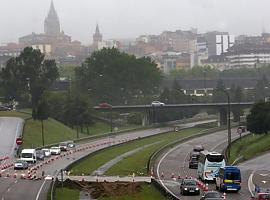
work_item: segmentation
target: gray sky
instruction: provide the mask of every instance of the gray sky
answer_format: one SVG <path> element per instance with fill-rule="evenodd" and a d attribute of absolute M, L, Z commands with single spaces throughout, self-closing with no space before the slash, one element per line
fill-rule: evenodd
<path fill-rule="evenodd" d="M 198 28 L 199 32 L 212 31 L 210 30 L 228 31 L 234 35 L 243 34 L 254 35 L 262 33 L 263 28 L 270 33 L 270 0 L 54 0 L 55 7 L 58 13 L 60 19 L 61 27 L 67 35 L 71 35 L 73 40 L 79 40 L 86 44 L 91 44 L 93 34 L 97 21 L 104 38 L 134 38 L 143 34 L 158 34 L 165 30 L 173 30 L 180 29 L 185 30 L 191 27 Z M 13 42 L 17 42 L 18 37 L 34 32 L 39 33 L 43 32 L 43 23 L 49 9 L 51 0 L 0 0 L 0 43 Z"/>

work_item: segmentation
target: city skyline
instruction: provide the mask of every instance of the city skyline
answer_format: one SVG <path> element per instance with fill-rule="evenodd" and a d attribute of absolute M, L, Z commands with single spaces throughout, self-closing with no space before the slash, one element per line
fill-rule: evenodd
<path fill-rule="evenodd" d="M 197 28 L 199 32 L 214 31 L 227 31 L 236 35 L 244 34 L 251 35 L 259 35 L 264 29 L 266 32 L 270 31 L 270 24 L 267 23 L 267 18 L 270 18 L 270 14 L 266 11 L 270 3 L 266 0 L 261 0 L 259 5 L 255 0 L 239 0 L 235 2 L 232 0 L 221 0 L 218 2 L 214 0 L 181 0 L 181 2 L 174 0 L 165 1 L 163 0 L 148 0 L 147 2 L 131 0 L 118 0 L 116 4 L 114 0 L 93 0 L 91 3 L 86 0 L 67 1 L 61 0 L 54 0 L 55 8 L 59 16 L 61 28 L 66 33 L 72 36 L 72 39 L 81 41 L 85 44 L 90 44 L 92 41 L 92 36 L 98 22 L 101 32 L 106 39 L 111 38 L 134 38 L 144 34 L 159 34 L 163 31 L 168 30 L 174 31 L 178 29 L 185 30 L 192 28 Z M 43 23 L 49 9 L 51 0 L 26 0 L 28 1 L 12 0 L 10 1 L 4 0 L 0 4 L 1 29 L 0 36 L 0 43 L 17 42 L 19 37 L 32 33 L 43 33 Z"/>

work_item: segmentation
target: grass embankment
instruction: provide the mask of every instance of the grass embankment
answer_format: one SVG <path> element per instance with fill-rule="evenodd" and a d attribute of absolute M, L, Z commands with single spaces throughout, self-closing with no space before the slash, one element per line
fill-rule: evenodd
<path fill-rule="evenodd" d="M 116 192 L 123 193 L 126 195 L 118 195 L 106 194 L 106 190 L 103 190 L 103 194 L 99 194 L 104 197 L 99 197 L 96 199 L 101 200 L 146 200 L 144 199 L 151 200 L 166 200 L 166 199 L 159 190 L 156 189 L 153 185 L 144 183 L 146 184 L 140 184 L 139 188 L 134 189 L 134 191 L 130 191 L 130 188 L 126 188 L 126 190 L 127 191 L 123 191 L 125 188 L 117 188 L 120 189 Z M 63 200 L 61 199 L 70 200 L 78 200 L 79 198 L 79 193 L 80 193 L 79 189 L 73 188 L 67 187 L 69 186 L 64 186 L 62 189 L 61 186 L 57 186 L 55 190 L 55 199 L 58 200 Z M 121 190 L 123 190 L 122 191 L 118 191 Z"/>
<path fill-rule="evenodd" d="M 246 136 L 239 140 L 238 140 L 232 144 L 231 149 L 229 162 L 232 163 L 237 159 L 241 157 L 241 160 L 247 160 L 252 158 L 260 154 L 270 150 L 270 136 L 269 134 L 265 135 L 255 135 L 251 134 L 247 136 Z"/>
<path fill-rule="evenodd" d="M 147 145 L 152 144 L 160 140 L 160 143 L 148 147 L 131 156 L 130 156 L 118 163 L 109 170 L 106 174 L 113 175 L 113 174 L 122 175 L 131 175 L 134 171 L 138 175 L 147 175 L 147 164 L 148 160 L 152 153 L 159 149 L 162 146 L 169 143 L 174 141 L 197 133 L 205 129 L 206 128 L 189 128 L 191 129 L 186 129 L 178 132 L 174 132 L 153 136 L 146 138 L 141 139 L 119 146 L 117 146 L 102 150 L 98 153 L 89 155 L 89 156 L 72 166 L 72 173 L 76 175 L 86 174 L 90 174 L 104 164 L 118 156 L 135 149 Z"/>
<path fill-rule="evenodd" d="M 146 200 L 144 199 L 151 200 L 164 200 L 166 199 L 159 190 L 156 189 L 153 185 L 149 184 L 144 184 L 139 192 L 135 192 L 137 193 L 121 196 L 114 196 L 98 198 L 98 200 Z"/>
<path fill-rule="evenodd" d="M 62 187 L 57 187 L 55 191 L 55 199 L 58 200 L 78 200 L 79 198 L 80 191 L 76 189 L 73 189 L 65 187 L 61 188 Z"/>
<path fill-rule="evenodd" d="M 41 121 L 31 119 L 31 111 L 27 109 L 27 112 L 5 111 L 0 111 L 0 117 L 18 117 L 26 120 L 23 136 L 24 142 L 22 148 L 38 147 L 42 145 L 41 128 Z M 44 135 L 45 145 L 48 144 L 57 143 L 64 140 L 70 140 L 77 139 L 77 131 L 68 127 L 56 120 L 50 118 L 44 121 Z M 102 122 L 97 122 L 91 127 L 89 127 L 89 134 L 81 133 L 79 135 L 80 138 L 92 135 L 96 135 L 110 132 L 110 125 Z M 26 113 L 29 112 L 29 114 Z"/>

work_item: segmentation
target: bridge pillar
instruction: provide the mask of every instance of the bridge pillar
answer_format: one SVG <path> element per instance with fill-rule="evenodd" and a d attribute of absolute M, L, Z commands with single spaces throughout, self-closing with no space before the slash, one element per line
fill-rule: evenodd
<path fill-rule="evenodd" d="M 150 118 L 149 120 L 150 116 L 149 117 L 150 113 L 149 112 L 145 112 L 143 113 L 142 122 L 142 126 L 146 126 L 150 124 Z"/>
<path fill-rule="evenodd" d="M 224 110 L 223 108 L 219 110 L 219 126 L 222 126 L 227 125 L 227 111 L 224 107 Z"/>

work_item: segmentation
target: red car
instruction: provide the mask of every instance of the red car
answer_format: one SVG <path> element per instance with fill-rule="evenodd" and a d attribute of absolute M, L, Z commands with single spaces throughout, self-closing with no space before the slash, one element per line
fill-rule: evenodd
<path fill-rule="evenodd" d="M 254 197 L 251 197 L 251 200 L 270 200 L 270 193 L 256 193 Z"/>
<path fill-rule="evenodd" d="M 105 102 L 102 103 L 100 103 L 99 106 L 101 108 L 111 108 L 113 106 Z"/>

